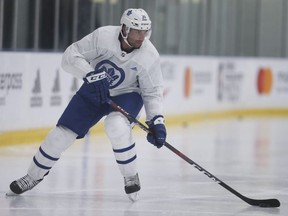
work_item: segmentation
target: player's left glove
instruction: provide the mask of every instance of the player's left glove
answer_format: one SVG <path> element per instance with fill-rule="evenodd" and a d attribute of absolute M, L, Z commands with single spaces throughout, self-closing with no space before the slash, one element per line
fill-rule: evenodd
<path fill-rule="evenodd" d="M 149 130 L 152 132 L 147 134 L 147 141 L 154 145 L 158 148 L 161 148 L 164 144 L 166 139 L 166 135 L 167 135 L 165 126 L 164 121 L 164 117 L 161 115 L 157 115 L 151 120 L 146 122 L 147 126 L 148 124 Z"/>

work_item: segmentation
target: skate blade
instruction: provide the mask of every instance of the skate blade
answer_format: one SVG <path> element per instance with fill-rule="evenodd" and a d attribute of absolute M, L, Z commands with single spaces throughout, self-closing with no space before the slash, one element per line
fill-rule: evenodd
<path fill-rule="evenodd" d="M 6 196 L 16 196 L 20 195 L 13 192 L 9 189 L 9 190 L 10 191 L 6 192 Z"/>
<path fill-rule="evenodd" d="M 135 202 L 139 200 L 139 192 L 135 192 L 133 193 L 127 194 L 129 199 L 133 202 Z"/>

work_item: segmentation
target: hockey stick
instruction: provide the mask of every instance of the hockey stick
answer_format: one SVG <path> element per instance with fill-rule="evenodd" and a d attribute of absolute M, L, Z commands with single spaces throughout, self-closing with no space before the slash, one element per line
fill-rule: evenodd
<path fill-rule="evenodd" d="M 280 203 L 278 199 L 263 199 L 265 200 L 253 199 L 249 198 L 241 194 L 232 188 L 215 176 L 203 168 L 195 162 L 189 158 L 181 152 L 172 146 L 167 142 L 163 144 L 170 150 L 180 157 L 193 166 L 198 170 L 220 185 L 241 199 L 247 203 L 253 206 L 266 207 L 279 207 Z M 149 128 L 136 119 L 111 100 L 109 99 L 108 98 L 107 103 L 117 111 L 118 111 L 124 115 L 129 121 L 134 123 L 138 125 L 143 130 L 148 133 L 150 132 Z"/>

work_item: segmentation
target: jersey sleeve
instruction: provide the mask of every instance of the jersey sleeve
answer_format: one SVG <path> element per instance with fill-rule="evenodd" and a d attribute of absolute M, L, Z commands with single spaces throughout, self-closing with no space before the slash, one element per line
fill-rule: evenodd
<path fill-rule="evenodd" d="M 63 69 L 67 72 L 72 74 L 76 77 L 81 79 L 85 77 L 87 73 L 93 71 L 94 69 L 90 66 L 90 61 L 98 56 L 97 46 L 98 34 L 99 34 L 97 30 L 94 31 L 80 40 L 72 44 L 67 48 L 63 54 L 62 59 L 61 65 Z"/>
<path fill-rule="evenodd" d="M 142 74 L 138 78 L 139 83 L 144 104 L 146 115 L 146 120 L 148 121 L 152 119 L 155 115 L 163 115 L 163 78 L 161 69 L 160 64 L 160 58 L 158 57 L 156 61 Z"/>

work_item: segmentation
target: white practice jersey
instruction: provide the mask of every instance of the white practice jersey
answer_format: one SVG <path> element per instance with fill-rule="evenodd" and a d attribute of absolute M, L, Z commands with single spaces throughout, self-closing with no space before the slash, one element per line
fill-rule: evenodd
<path fill-rule="evenodd" d="M 85 77 L 88 72 L 95 71 L 105 71 L 108 75 L 110 83 L 110 95 L 115 96 L 126 93 L 137 92 L 142 96 L 146 113 L 147 119 L 148 120 L 152 119 L 155 115 L 163 115 L 163 107 L 162 103 L 163 99 L 163 80 L 160 65 L 160 59 L 159 54 L 151 42 L 146 37 L 140 49 L 136 49 L 129 53 L 122 51 L 120 46 L 119 35 L 121 28 L 120 26 L 105 26 L 97 29 L 93 32 L 82 39 L 74 43 L 67 48 L 63 55 L 62 62 L 63 69 L 68 72 L 81 79 Z"/>

